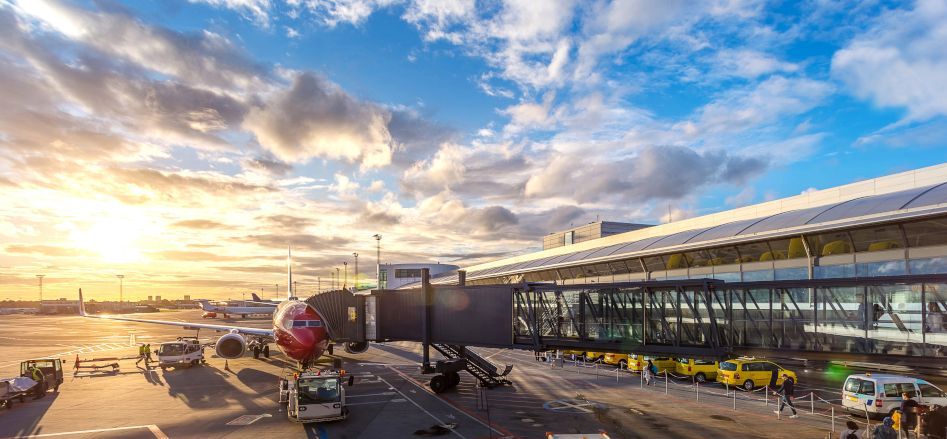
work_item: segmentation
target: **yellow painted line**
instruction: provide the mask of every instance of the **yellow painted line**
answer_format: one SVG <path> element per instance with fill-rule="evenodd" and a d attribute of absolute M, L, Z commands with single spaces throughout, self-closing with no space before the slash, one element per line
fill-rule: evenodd
<path fill-rule="evenodd" d="M 150 425 L 145 425 L 96 429 L 67 432 L 42 434 L 27 436 L 16 436 L 19 438 L 33 438 L 75 435 L 97 433 L 126 430 L 141 429 L 147 429 L 154 435 L 156 439 L 169 439 L 156 425 L 152 424 Z M 2 438 L 5 439 L 13 439 L 13 437 L 8 438 Z"/>

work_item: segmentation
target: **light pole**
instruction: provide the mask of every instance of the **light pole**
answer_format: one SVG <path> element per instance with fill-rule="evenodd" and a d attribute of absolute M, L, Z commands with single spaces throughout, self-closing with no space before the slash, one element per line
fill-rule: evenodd
<path fill-rule="evenodd" d="M 120 294 L 119 307 L 120 309 L 123 301 L 123 280 L 125 276 L 122 274 L 116 275 L 116 277 L 120 279 Z"/>
<path fill-rule="evenodd" d="M 354 274 L 354 284 L 355 292 L 359 291 L 358 290 L 358 253 L 353 251 L 353 255 L 355 259 Z"/>
<path fill-rule="evenodd" d="M 343 274 L 344 272 L 342 288 L 348 288 L 347 283 L 347 261 L 343 261 L 343 265 L 344 269 Z"/>
<path fill-rule="evenodd" d="M 275 284 L 276 297 L 280 297 L 279 296 L 278 284 Z"/>
<path fill-rule="evenodd" d="M 40 307 L 42 303 L 43 287 L 43 279 L 45 276 L 44 274 L 36 275 L 36 276 L 39 280 L 39 295 Z"/>
<path fill-rule="evenodd" d="M 372 235 L 376 240 L 376 282 L 380 290 L 382 288 L 380 276 L 380 267 L 381 263 L 380 258 L 380 242 L 383 236 L 379 234 Z"/>
<path fill-rule="evenodd" d="M 336 271 L 336 275 L 335 277 L 336 281 L 336 285 L 335 289 L 339 289 L 339 287 L 341 284 L 340 273 L 340 269 L 337 267 L 335 267 Z"/>

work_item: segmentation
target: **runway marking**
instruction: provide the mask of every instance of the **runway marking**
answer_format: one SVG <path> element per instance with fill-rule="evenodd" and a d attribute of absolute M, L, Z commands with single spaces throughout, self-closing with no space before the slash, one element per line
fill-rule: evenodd
<path fill-rule="evenodd" d="M 395 398 L 395 399 L 380 401 L 363 402 L 357 403 L 348 403 L 345 405 L 350 406 L 358 405 L 379 404 L 385 404 L 391 402 L 397 403 L 400 402 L 406 402 L 408 401 L 402 398 Z"/>
<path fill-rule="evenodd" d="M 27 436 L 19 436 L 16 438 L 34 438 L 60 436 L 85 434 L 106 432 L 139 429 L 147 429 L 158 439 L 169 439 L 156 425 L 152 424 L 150 425 L 131 426 L 97 429 L 84 430 L 68 432 L 54 433 L 50 433 Z M 13 437 L 3 438 L 4 439 L 14 439 Z"/>
<path fill-rule="evenodd" d="M 373 396 L 388 396 L 395 395 L 395 392 L 383 392 L 381 393 L 366 394 L 354 395 L 348 395 L 345 397 L 350 398 L 366 397 Z"/>
<path fill-rule="evenodd" d="M 440 425 L 446 424 L 437 417 L 425 409 L 423 407 L 396 388 L 383 378 L 379 376 L 379 379 L 387 384 L 391 388 L 409 402 L 410 402 L 419 409 L 435 420 Z M 451 428 L 450 432 L 461 438 L 466 439 L 466 438 L 455 430 Z"/>
<path fill-rule="evenodd" d="M 260 415 L 243 415 L 239 417 L 228 422 L 226 425 L 243 426 L 249 425 L 263 418 L 273 416 L 269 414 L 262 414 Z"/>
<path fill-rule="evenodd" d="M 415 386 L 433 396 L 440 401 L 452 408 L 464 414 L 471 419 L 483 426 L 495 432 L 502 437 L 507 436 L 512 436 L 512 434 L 507 431 L 501 431 L 489 425 L 482 420 L 468 412 L 466 409 L 454 404 L 434 393 L 429 389 L 416 381 L 412 378 L 391 366 L 388 366 L 388 368 Z M 380 376 L 379 379 L 383 379 Z"/>

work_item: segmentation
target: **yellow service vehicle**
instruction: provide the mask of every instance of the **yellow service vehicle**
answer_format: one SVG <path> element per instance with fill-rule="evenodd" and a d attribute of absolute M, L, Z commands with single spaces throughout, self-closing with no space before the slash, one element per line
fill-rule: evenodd
<path fill-rule="evenodd" d="M 629 356 L 628 354 L 610 353 L 606 353 L 603 362 L 607 364 L 618 366 L 623 369 L 627 369 L 628 365 L 628 360 Z"/>
<path fill-rule="evenodd" d="M 675 367 L 675 373 L 679 375 L 684 375 L 692 378 L 696 381 L 702 383 L 716 378 L 719 364 L 715 361 L 691 358 L 678 358 Z"/>
<path fill-rule="evenodd" d="M 783 374 L 787 374 L 797 385 L 798 381 L 795 372 L 784 368 L 775 363 L 766 360 L 749 357 L 741 357 L 720 363 L 718 368 L 716 381 L 728 385 L 741 387 L 748 391 L 758 387 L 770 385 L 775 371 L 777 387 L 784 382 Z"/>
<path fill-rule="evenodd" d="M 665 371 L 671 371 L 675 370 L 675 362 L 673 358 L 667 357 L 659 357 L 645 356 L 637 354 L 629 354 L 628 359 L 628 370 L 641 371 L 650 359 L 657 368 L 659 374 Z"/>
<path fill-rule="evenodd" d="M 586 361 L 590 362 L 594 362 L 599 360 L 603 360 L 606 354 L 605 352 L 585 352 L 585 357 Z"/>

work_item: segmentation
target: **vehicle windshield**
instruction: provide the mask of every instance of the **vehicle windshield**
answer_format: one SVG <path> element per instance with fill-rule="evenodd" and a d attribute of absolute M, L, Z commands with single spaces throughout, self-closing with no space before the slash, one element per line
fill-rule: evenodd
<path fill-rule="evenodd" d="M 185 351 L 185 345 L 181 343 L 172 343 L 170 344 L 163 344 L 159 347 L 158 351 L 158 355 L 165 356 L 176 356 L 183 355 Z"/>
<path fill-rule="evenodd" d="M 945 396 L 943 391 L 935 386 L 928 383 L 918 383 L 922 397 L 932 397 L 939 398 Z"/>
<path fill-rule="evenodd" d="M 734 371 L 738 368 L 737 367 L 736 363 L 730 362 L 723 362 L 719 364 L 719 368 L 722 370 L 729 371 Z"/>
<path fill-rule="evenodd" d="M 299 399 L 301 404 L 327 403 L 340 401 L 339 381 L 338 378 L 309 378 L 309 379 L 299 379 Z"/>

